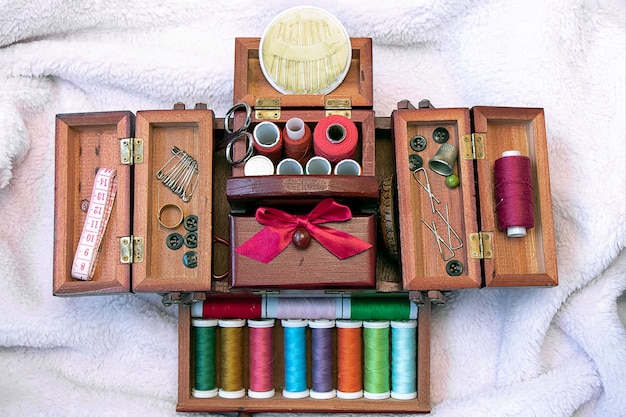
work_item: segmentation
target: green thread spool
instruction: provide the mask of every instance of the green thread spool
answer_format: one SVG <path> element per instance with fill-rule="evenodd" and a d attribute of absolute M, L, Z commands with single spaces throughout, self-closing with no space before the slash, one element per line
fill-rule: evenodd
<path fill-rule="evenodd" d="M 385 399 L 390 397 L 390 367 L 389 356 L 390 352 L 389 327 L 389 321 L 364 321 L 363 326 L 364 350 L 364 398 L 379 400 Z"/>
<path fill-rule="evenodd" d="M 417 306 L 405 296 L 395 296 L 375 295 L 377 296 L 352 294 L 350 300 L 350 319 L 355 320 L 408 320 L 417 318 Z"/>
<path fill-rule="evenodd" d="M 195 383 L 192 389 L 192 396 L 199 398 L 209 398 L 214 397 L 218 394 L 218 390 L 216 386 L 216 328 L 218 324 L 218 320 L 208 319 L 192 319 L 192 336 L 194 340 L 195 356 Z"/>

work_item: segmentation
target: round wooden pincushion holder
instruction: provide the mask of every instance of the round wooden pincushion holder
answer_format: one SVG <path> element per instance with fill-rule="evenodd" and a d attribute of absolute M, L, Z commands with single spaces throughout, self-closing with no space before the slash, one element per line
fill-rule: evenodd
<path fill-rule="evenodd" d="M 379 209 L 380 215 L 379 219 L 382 239 L 386 249 L 391 258 L 397 260 L 399 256 L 399 245 L 397 227 L 397 219 L 396 198 L 395 193 L 396 185 L 395 176 L 393 175 L 382 180 L 380 187 L 380 192 Z"/>

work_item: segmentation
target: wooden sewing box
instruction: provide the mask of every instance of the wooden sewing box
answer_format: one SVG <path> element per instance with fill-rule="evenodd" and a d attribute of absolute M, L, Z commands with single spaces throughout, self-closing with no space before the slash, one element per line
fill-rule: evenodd
<path fill-rule="evenodd" d="M 349 72 L 339 87 L 327 95 L 282 95 L 266 82 L 259 64 L 259 38 L 238 38 L 235 42 L 234 103 L 245 101 L 253 108 L 251 126 L 265 119 L 281 125 L 291 117 L 299 117 L 311 125 L 330 114 L 345 114 L 359 127 L 358 160 L 364 169 L 361 177 L 281 176 L 245 177 L 241 165 L 230 166 L 215 145 L 224 135 L 225 121 L 203 105 L 187 110 L 180 104 L 171 110 L 69 114 L 56 116 L 55 238 L 53 291 L 56 296 L 109 294 L 127 292 L 152 292 L 162 294 L 164 302 L 179 307 L 179 352 L 178 411 L 201 412 L 344 412 L 427 413 L 430 409 L 430 306 L 444 304 L 446 291 L 464 288 L 558 285 L 544 115 L 542 109 L 491 107 L 439 109 L 422 100 L 417 108 L 402 100 L 391 116 L 375 117 L 373 110 L 372 39 L 351 37 L 352 55 Z M 190 305 L 211 295 L 227 297 L 241 293 L 276 293 L 291 289 L 302 291 L 402 293 L 419 307 L 417 339 L 417 398 L 413 400 L 286 399 L 279 393 L 284 385 L 281 354 L 276 355 L 274 381 L 277 394 L 269 399 L 194 398 L 191 393 L 194 380 Z M 276 259 L 263 268 L 279 277 L 275 283 L 258 284 L 249 263 L 234 260 L 233 249 L 255 225 L 254 211 L 258 206 L 307 207 L 329 197 L 349 206 L 355 215 L 346 225 L 336 224 L 374 244 L 373 254 L 357 254 L 358 260 L 333 260 L 335 271 L 346 271 L 329 282 L 315 283 L 322 275 L 318 264 L 294 275 L 292 261 L 317 258 L 325 249 L 312 245 L 304 250 L 289 248 L 284 260 Z M 493 190 L 493 163 L 502 151 L 517 148 L 532 159 L 536 224 L 524 239 L 510 240 L 495 225 Z M 431 200 L 413 176 L 415 154 L 419 154 L 424 165 L 437 151 L 432 132 L 443 127 L 448 133 L 447 142 L 459 147 L 454 170 L 462 181 L 458 188 L 448 189 L 439 175 L 429 175 L 430 192 L 447 205 L 448 219 L 462 243 L 453 256 L 461 265 L 451 276 L 432 232 L 423 223 L 431 213 Z M 116 167 L 119 189 L 103 242 L 95 275 L 92 281 L 77 281 L 69 275 L 97 167 Z M 161 227 L 155 218 L 160 207 L 167 204 L 178 204 L 185 215 L 198 216 L 198 267 L 186 268 L 180 260 L 182 250 L 169 250 L 164 242 L 171 230 Z M 173 145 L 185 150 L 199 162 L 199 184 L 191 200 L 186 204 L 155 179 L 155 173 L 171 158 Z M 275 352 L 283 350 L 279 323 L 275 329 Z M 415 152 L 415 137 L 426 139 L 426 147 Z M 243 142 L 234 144 L 237 156 L 245 151 Z M 241 124 L 243 115 L 237 112 L 231 122 Z"/>

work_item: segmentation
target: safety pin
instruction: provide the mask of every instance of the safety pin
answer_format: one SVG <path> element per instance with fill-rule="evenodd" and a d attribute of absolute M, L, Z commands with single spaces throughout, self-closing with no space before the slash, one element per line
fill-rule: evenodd
<path fill-rule="evenodd" d="M 445 204 L 446 210 L 446 217 L 444 218 L 441 212 L 437 209 L 435 209 L 436 212 L 442 220 L 446 225 L 448 229 L 448 242 L 449 248 L 453 251 L 459 249 L 463 247 L 463 243 L 462 241 L 452 226 L 450 225 L 449 220 L 448 203 Z M 453 234 L 460 246 L 453 247 L 452 244 L 451 234 Z"/>
<path fill-rule="evenodd" d="M 172 161 L 173 160 L 177 158 L 181 151 L 180 149 L 174 146 L 170 149 L 174 155 L 158 170 L 156 174 L 156 178 L 160 180 L 166 176 L 167 174 L 163 172 L 169 165 Z M 172 168 L 168 171 L 168 173 L 170 172 Z"/>
<path fill-rule="evenodd" d="M 453 258 L 454 258 L 454 252 L 445 242 L 438 233 L 436 227 L 434 220 L 432 223 L 432 227 L 428 225 L 428 223 L 423 219 L 422 218 L 422 223 L 433 233 L 436 239 L 440 255 L 444 261 L 447 261 Z M 451 255 L 450 257 L 446 258 L 444 254 L 441 245 L 442 244 L 450 251 Z"/>
<path fill-rule="evenodd" d="M 429 197 L 431 205 L 431 209 L 434 214 L 435 209 L 434 205 L 433 200 L 440 204 L 440 200 L 432 193 L 429 181 L 427 172 L 422 166 L 413 171 L 413 177 L 427 193 Z M 417 176 L 417 171 L 423 171 L 426 184 L 422 183 Z"/>

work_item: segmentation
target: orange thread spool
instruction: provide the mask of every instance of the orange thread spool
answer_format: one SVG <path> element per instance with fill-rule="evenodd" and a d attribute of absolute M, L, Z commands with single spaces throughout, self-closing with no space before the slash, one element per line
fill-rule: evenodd
<path fill-rule="evenodd" d="M 362 368 L 362 353 L 363 349 L 362 340 L 362 322 L 354 320 L 336 320 L 337 334 L 337 364 L 338 368 L 337 397 L 344 399 L 357 399 L 363 397 Z"/>

